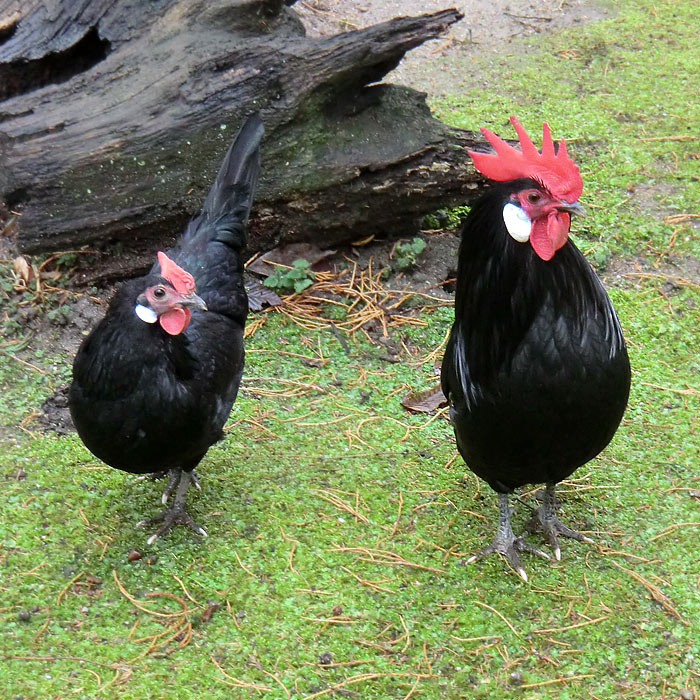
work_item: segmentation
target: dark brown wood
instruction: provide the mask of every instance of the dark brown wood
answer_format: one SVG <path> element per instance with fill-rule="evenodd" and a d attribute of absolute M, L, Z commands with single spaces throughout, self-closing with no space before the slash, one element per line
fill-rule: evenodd
<path fill-rule="evenodd" d="M 449 129 L 431 116 L 422 93 L 377 82 L 400 61 L 406 51 L 443 32 L 462 16 L 455 10 L 404 18 L 324 39 L 306 38 L 300 21 L 283 0 L 49 0 L 0 1 L 0 196 L 10 208 L 20 209 L 18 245 L 29 253 L 89 245 L 104 248 L 117 239 L 129 251 L 150 250 L 173 239 L 202 201 L 225 151 L 244 115 L 259 109 L 267 128 L 263 148 L 263 175 L 251 225 L 251 250 L 302 240 L 331 245 L 372 234 L 405 234 L 422 214 L 465 201 L 480 181 L 462 148 L 482 143 L 470 133 Z"/>

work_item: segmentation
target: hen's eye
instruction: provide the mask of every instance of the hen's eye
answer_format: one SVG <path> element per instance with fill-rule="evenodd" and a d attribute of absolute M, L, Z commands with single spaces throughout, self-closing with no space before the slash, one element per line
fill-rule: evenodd
<path fill-rule="evenodd" d="M 528 194 L 527 198 L 530 203 L 535 203 L 539 201 L 540 200 L 540 196 L 538 193 L 532 192 Z"/>
<path fill-rule="evenodd" d="M 153 294 L 156 299 L 161 299 L 165 297 L 166 293 L 165 289 L 161 287 L 159 287 L 154 290 Z"/>

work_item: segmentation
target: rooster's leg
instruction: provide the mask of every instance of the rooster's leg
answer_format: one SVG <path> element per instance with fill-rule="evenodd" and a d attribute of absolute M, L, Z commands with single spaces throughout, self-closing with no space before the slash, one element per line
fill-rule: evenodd
<path fill-rule="evenodd" d="M 155 516 L 139 523 L 145 526 L 161 523 L 157 531 L 147 540 L 147 544 L 151 544 L 159 537 L 167 533 L 177 524 L 185 525 L 199 534 L 206 537 L 207 533 L 187 512 L 185 508 L 185 496 L 190 483 L 194 483 L 198 488 L 199 482 L 193 471 L 186 471 L 179 469 L 172 469 L 170 475 L 170 480 L 168 487 L 163 495 L 164 503 L 172 491 L 172 487 L 179 476 L 179 481 L 175 498 L 171 506 Z"/>
<path fill-rule="evenodd" d="M 566 537 L 586 543 L 594 543 L 591 539 L 568 527 L 560 521 L 556 514 L 555 483 L 547 483 L 545 489 L 543 503 L 524 527 L 527 532 L 542 532 L 546 541 L 552 546 L 555 558 L 561 561 L 561 553 L 557 535 Z"/>
<path fill-rule="evenodd" d="M 488 555 L 495 552 L 504 555 L 512 567 L 521 577 L 524 581 L 528 581 L 527 575 L 521 563 L 519 552 L 525 551 L 540 555 L 548 559 L 548 554 L 525 543 L 521 537 L 516 538 L 513 533 L 510 520 L 510 510 L 508 494 L 498 493 L 499 511 L 499 522 L 496 536 L 489 546 L 468 559 L 466 563 L 471 563 Z"/>

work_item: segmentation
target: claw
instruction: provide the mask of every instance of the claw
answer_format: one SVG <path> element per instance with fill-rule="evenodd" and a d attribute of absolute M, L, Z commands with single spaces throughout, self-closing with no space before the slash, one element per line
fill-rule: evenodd
<path fill-rule="evenodd" d="M 180 477 L 180 471 L 176 469 L 172 469 L 169 473 L 169 480 L 167 485 L 161 497 L 161 501 L 163 505 L 166 505 L 175 488 L 179 481 Z"/>
<path fill-rule="evenodd" d="M 503 555 L 507 560 L 515 572 L 526 582 L 529 580 L 520 560 L 519 552 L 526 552 L 539 555 L 548 560 L 551 558 L 545 552 L 529 545 L 520 537 L 516 538 L 512 536 L 509 537 L 500 531 L 491 543 L 484 549 L 468 558 L 466 563 L 470 564 L 490 554 L 495 553 Z"/>
<path fill-rule="evenodd" d="M 556 503 L 553 484 L 547 484 L 545 491 L 543 504 L 537 509 L 525 526 L 525 532 L 541 532 L 548 544 L 552 547 L 555 559 L 561 562 L 561 551 L 557 536 L 565 537 L 593 545 L 593 540 L 581 534 L 562 523 L 556 513 Z"/>
<path fill-rule="evenodd" d="M 547 560 L 551 560 L 550 556 L 544 551 L 538 548 L 534 547 L 529 547 L 523 551 L 527 551 L 531 553 L 539 556 Z"/>
<path fill-rule="evenodd" d="M 170 531 L 175 524 L 185 525 L 203 537 L 207 537 L 207 533 L 187 512 L 185 508 L 185 494 L 190 483 L 194 482 L 197 488 L 201 488 L 197 476 L 192 472 L 187 472 L 180 469 L 172 469 L 169 473 L 169 481 L 161 499 L 164 506 L 177 486 L 177 491 L 172 505 L 153 517 L 140 521 L 136 526 L 146 526 L 160 523 L 160 528 L 145 541 L 150 546 L 157 539 Z"/>
<path fill-rule="evenodd" d="M 486 548 L 466 559 L 468 564 L 472 563 L 494 552 L 503 555 L 513 569 L 524 582 L 528 582 L 529 580 L 520 559 L 519 552 L 526 552 L 535 554 L 549 560 L 549 555 L 545 552 L 526 543 L 522 536 L 516 538 L 513 533 L 510 522 L 510 510 L 507 494 L 499 493 L 499 523 L 495 538 Z"/>
<path fill-rule="evenodd" d="M 177 524 L 184 525 L 203 537 L 208 537 L 206 532 L 182 507 L 174 506 L 156 515 L 138 524 L 149 525 L 153 525 L 157 523 L 162 523 L 155 533 L 148 538 L 145 542 L 149 545 L 153 544 L 158 538 L 168 533 Z"/>

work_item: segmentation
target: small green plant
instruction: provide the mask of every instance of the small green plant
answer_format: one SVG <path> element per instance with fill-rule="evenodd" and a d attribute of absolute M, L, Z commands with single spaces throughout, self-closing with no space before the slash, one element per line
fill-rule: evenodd
<path fill-rule="evenodd" d="M 71 314 L 70 309 L 66 306 L 59 306 L 48 311 L 46 315 L 48 319 L 52 321 L 61 325 L 65 325 L 70 322 L 71 318 Z"/>
<path fill-rule="evenodd" d="M 454 230 L 459 227 L 469 211 L 469 207 L 465 206 L 458 206 L 450 209 L 446 208 L 438 210 L 430 214 L 426 215 L 421 223 L 422 230 Z"/>
<path fill-rule="evenodd" d="M 589 261 L 597 271 L 604 271 L 609 263 L 611 256 L 611 252 L 608 246 L 604 244 L 599 244 L 587 255 Z"/>
<path fill-rule="evenodd" d="M 425 249 L 426 245 L 425 241 L 419 237 L 414 237 L 411 241 L 401 242 L 395 245 L 392 262 L 392 266 L 395 270 L 404 271 L 414 267 L 421 252 Z"/>
<path fill-rule="evenodd" d="M 264 285 L 272 289 L 284 291 L 289 290 L 299 293 L 313 284 L 315 277 L 314 273 L 310 269 L 311 265 L 306 259 L 296 259 L 289 268 L 281 266 L 277 267 L 272 274 L 264 280 Z"/>
<path fill-rule="evenodd" d="M 64 253 L 55 258 L 55 264 L 58 269 L 65 271 L 69 271 L 74 268 L 77 264 L 79 259 L 79 255 L 75 253 Z"/>

